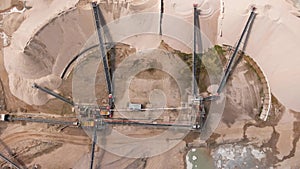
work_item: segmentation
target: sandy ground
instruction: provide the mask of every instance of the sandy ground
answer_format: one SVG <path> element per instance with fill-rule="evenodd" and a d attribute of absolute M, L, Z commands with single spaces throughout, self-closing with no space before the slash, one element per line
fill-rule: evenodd
<path fill-rule="evenodd" d="M 178 169 L 184 168 L 185 165 L 183 159 L 184 154 L 185 150 L 185 144 L 182 140 L 177 146 L 170 150 L 158 156 L 156 156 L 152 158 L 137 158 L 137 159 L 122 157 L 115 155 L 105 151 L 101 150 L 95 154 L 95 168 L 99 167 L 105 169 L 116 168 L 133 169 L 151 169 L 155 168 Z M 80 161 L 78 161 L 74 167 L 74 169 L 78 169 L 87 168 L 85 167 L 89 165 L 89 155 L 84 155 L 86 156 L 82 157 Z"/>
<path fill-rule="evenodd" d="M 255 5 L 257 8 L 257 14 L 250 35 L 245 52 L 255 59 L 268 77 L 272 92 L 281 102 L 289 108 L 298 111 L 300 110 L 300 105 L 297 100 L 299 100 L 299 72 L 298 65 L 299 59 L 297 50 L 295 50 L 300 43 L 300 35 L 298 29 L 300 26 L 300 20 L 291 12 L 296 10 L 293 6 L 285 1 L 276 1 L 272 2 L 270 1 L 240 2 L 236 5 L 240 7 L 237 8 L 231 4 L 236 2 L 226 0 L 224 3 L 225 12 L 223 14 L 223 19 L 220 20 L 219 30 L 222 31 L 222 37 L 218 36 L 218 43 L 222 44 L 223 43 L 232 45 L 236 44 L 238 38 L 242 30 L 249 15 L 249 10 L 251 5 Z M 235 23 L 244 23 L 242 24 L 233 24 Z"/>
<path fill-rule="evenodd" d="M 85 5 L 84 1 L 80 3 L 77 9 L 72 8 L 78 1 L 64 1 L 65 5 L 54 1 L 50 3 L 38 3 L 35 1 L 30 1 L 29 5 L 33 7 L 21 14 L 12 14 L 6 19 L 8 23 L 14 22 L 6 26 L 5 30 L 10 36 L 14 31 L 14 35 L 11 39 L 11 45 L 4 50 L 5 56 L 15 55 L 12 57 L 5 57 L 4 59 L 6 68 L 9 72 L 10 84 L 10 89 L 14 95 L 29 104 L 41 105 L 46 103 L 50 99 L 47 96 L 31 88 L 33 82 L 39 83 L 52 89 L 56 89 L 61 83 L 58 77 L 67 63 L 83 46 L 88 37 L 94 32 L 94 24 L 92 20 L 92 15 L 89 4 Z M 101 8 L 107 24 L 122 16 L 130 15 L 138 11 L 149 12 L 159 12 L 159 4 L 155 1 L 140 2 L 136 1 L 131 4 L 123 3 L 113 5 L 101 4 Z M 209 38 L 214 40 L 213 35 L 216 31 L 218 8 L 214 0 L 214 4 L 201 4 L 201 8 L 208 8 L 213 7 L 212 13 L 203 13 L 204 22 L 202 22 L 204 30 L 214 30 L 209 34 Z M 133 43 L 138 50 L 145 49 L 150 47 L 151 42 L 156 41 L 156 47 L 160 44 L 161 38 L 155 39 L 150 37 L 148 45 L 137 43 Z M 181 2 L 166 2 L 166 14 L 176 15 L 178 12 L 174 5 Z M 165 37 L 164 39 L 173 47 L 187 51 L 183 44 L 177 44 L 175 40 Z M 133 41 L 140 41 L 137 39 L 129 40 L 123 39 L 118 39 L 117 33 L 113 33 L 113 40 L 125 42 L 129 44 Z M 165 31 L 172 30 L 168 28 L 174 21 L 170 20 L 166 15 L 166 22 L 163 27 Z M 193 18 L 190 14 L 181 14 L 182 19 L 187 18 Z M 167 36 L 175 36 L 177 32 L 166 32 Z M 152 15 L 152 23 L 159 18 L 158 15 Z M 191 39 L 182 43 L 191 44 Z M 42 15 L 37 14 L 44 8 L 48 9 L 42 11 Z M 13 15 L 20 15 L 16 21 Z M 158 26 L 155 28 L 153 29 L 156 34 Z M 130 20 L 131 16 L 129 16 L 129 22 L 136 22 Z M 116 26 L 122 26 L 118 22 Z M 16 84 L 18 84 L 19 88 L 15 88 Z M 187 36 L 184 33 L 181 37 Z M 142 39 L 149 39 L 143 36 Z M 147 6 L 147 10 L 144 10 L 145 6 Z M 50 19 L 51 24 L 47 23 Z M 26 20 L 22 21 L 25 16 Z M 14 62 L 17 58 L 18 62 Z M 19 28 L 20 22 L 22 24 Z M 71 44 L 65 42 L 72 42 Z"/>
<path fill-rule="evenodd" d="M 38 164 L 41 166 L 47 166 L 47 168 L 72 168 L 74 167 L 74 162 L 80 160 L 88 151 L 88 147 L 85 145 L 80 146 L 76 145 L 68 144 L 64 144 L 64 146 L 60 148 L 59 148 L 52 152 L 48 154 L 34 159 L 33 163 L 32 161 L 32 165 L 34 164 Z M 67 156 L 66 153 L 66 152 L 68 152 Z M 49 160 L 49 159 L 53 159 L 54 160 Z M 56 158 L 51 158 L 54 157 Z"/>
<path fill-rule="evenodd" d="M 16 0 L 3 0 L 2 2 L 1 0 L 0 8 L 0 12 L 4 12 L 14 7 L 15 7 L 20 10 L 22 9 L 24 5 L 22 1 Z"/>
<path fill-rule="evenodd" d="M 278 168 L 294 167 L 299 168 L 299 126 L 300 120 L 299 113 L 288 109 L 299 111 L 299 76 L 300 72 L 298 66 L 299 59 L 297 49 L 300 43 L 300 35 L 298 30 L 300 26 L 299 15 L 295 7 L 288 2 L 283 0 L 238 2 L 230 0 L 216 1 L 199 1 L 201 28 L 207 35 L 208 46 L 212 44 L 228 44 L 234 46 L 240 34 L 248 16 L 250 7 L 254 4 L 257 8 L 257 15 L 251 31 L 246 49 L 246 53 L 252 57 L 260 66 L 267 76 L 273 93 L 284 106 L 278 103 L 274 103 L 270 118 L 266 123 L 254 121 L 255 115 L 253 109 L 259 106 L 258 99 L 254 99 L 259 93 L 259 89 L 253 89 L 247 82 L 246 74 L 243 69 L 239 69 L 239 74 L 235 75 L 229 86 L 229 95 L 222 121 L 213 135 L 207 143 L 209 147 L 216 148 L 220 145 L 236 143 L 256 146 L 267 153 L 268 165 L 276 164 Z M 0 61 L 1 76 L 7 108 L 15 110 L 20 107 L 27 109 L 40 108 L 29 105 L 42 105 L 48 102 L 44 109 L 50 111 L 54 106 L 57 111 L 68 108 L 53 100 L 49 102 L 50 97 L 31 88 L 32 83 L 35 82 L 53 89 L 58 89 L 67 96 L 72 95 L 69 88 L 71 82 L 62 81 L 59 77 L 66 65 L 85 45 L 86 40 L 94 33 L 94 25 L 89 4 L 85 1 L 72 0 L 62 1 L 58 0 L 48 1 L 30 0 L 27 5 L 32 7 L 24 12 L 5 15 L 0 30 L 7 34 L 10 46 L 4 48 L 4 54 Z M 171 47 L 190 53 L 192 42 L 192 4 L 196 1 L 187 1 L 174 0 L 165 2 L 165 18 L 167 22 L 163 23 L 163 32 L 166 36 L 160 37 L 149 35 L 144 36 L 138 35 L 133 36 L 130 27 L 137 32 L 144 33 L 150 29 L 149 33 L 158 33 L 158 14 L 148 16 L 147 20 L 141 22 L 130 14 L 145 12 L 158 12 L 160 7 L 159 1 L 150 0 L 116 3 L 112 5 L 105 3 L 100 4 L 104 16 L 112 31 L 112 38 L 135 47 L 139 51 L 145 49 L 158 47 L 161 40 L 165 40 Z M 35 139 L 45 138 L 46 142 L 56 142 L 53 151 L 33 159 L 23 158 L 28 160 L 26 164 L 31 165 L 35 163 L 53 167 L 72 167 L 75 161 L 81 164 L 88 164 L 88 150 L 89 139 L 56 133 L 54 128 L 49 129 L 45 126 L 26 125 L 26 126 L 4 124 L 1 137 L 10 146 L 16 142 L 28 138 Z M 111 160 L 99 165 L 126 168 L 184 168 L 183 159 L 185 143 L 181 142 L 167 154 L 163 154 L 149 159 L 131 159 L 121 158 L 111 154 L 98 152 L 99 157 Z M 19 1 L 1 1 L 0 11 L 8 10 L 15 6 L 20 7 Z M 139 25 L 119 28 L 123 21 L 109 23 L 126 15 L 131 24 Z M 60 158 L 55 158 L 54 162 L 46 160 L 53 156 L 62 156 L 67 151 L 73 154 L 64 161 Z M 183 23 L 176 25 L 177 21 L 166 15 L 178 16 Z M 136 78 L 135 81 L 141 83 L 141 78 Z M 165 165 L 165 160 L 173 165 Z M 60 142 L 65 143 L 60 148 Z M 36 150 L 29 146 L 33 152 Z"/>
<path fill-rule="evenodd" d="M 88 144 L 90 144 L 89 139 L 78 136 L 68 136 L 71 135 L 79 135 L 78 131 L 72 134 L 65 131 L 64 133 L 58 133 L 55 127 L 49 128 L 45 125 L 31 125 L 27 124 L 25 128 L 18 125 L 10 125 L 7 129 L 3 131 L 2 137 L 4 142 L 10 145 L 14 144 L 20 147 L 16 142 L 21 142 L 25 139 L 36 139 L 45 141 L 44 137 L 54 142 L 63 142 L 64 144 L 55 148 L 50 147 L 51 151 L 46 154 L 40 155 L 35 158 L 29 163 L 23 160 L 28 165 L 38 164 L 42 166 L 62 168 L 62 166 L 73 166 L 75 168 L 86 168 L 89 164 Z M 245 98 L 255 98 L 259 93 L 260 86 L 254 72 L 250 72 L 250 70 L 244 62 L 240 63 L 232 77 L 232 84 L 230 83 L 227 88 L 228 94 L 228 102 L 224 116 L 221 124 L 214 135 L 219 134 L 220 136 L 215 141 L 219 144 L 226 142 L 230 143 L 236 141 L 238 142 L 243 139 L 243 133 L 244 129 L 241 127 L 250 122 L 255 122 L 253 119 L 255 115 L 252 109 L 259 107 L 255 99 L 252 101 L 242 99 Z M 115 155 L 101 149 L 97 149 L 95 165 L 104 168 L 184 168 L 184 157 L 187 148 L 185 142 L 179 140 L 179 144 L 170 150 L 164 153 L 154 157 L 148 158 L 142 156 L 136 159 Z M 131 81 L 132 85 L 140 85 L 144 83 L 141 79 L 147 79 L 148 83 L 156 79 L 157 87 L 161 86 L 161 79 L 167 79 L 171 77 L 161 72 L 157 71 L 148 72 L 146 71 L 139 74 Z M 257 129 L 252 126 L 247 129 L 246 135 L 250 140 L 254 140 L 254 144 L 262 145 L 264 141 L 268 141 L 271 135 L 273 130 L 268 127 L 259 130 L 259 135 Z M 159 132 L 155 132 L 152 128 L 151 130 L 142 128 L 138 129 L 133 127 L 123 126 L 116 129 L 129 137 L 142 138 L 146 135 L 147 137 L 162 134 Z M 127 152 L 131 148 L 139 148 L 133 146 L 131 141 L 126 144 L 120 145 L 118 138 L 100 136 L 101 139 L 105 139 L 109 146 L 116 144 L 123 152 Z M 52 160 L 46 160 L 53 156 L 61 156 L 62 152 L 73 153 L 63 160 L 59 157 Z M 133 93 L 140 90 L 134 88 L 132 91 Z M 155 78 L 149 75 L 152 73 L 156 74 Z M 253 81 L 255 88 L 249 83 L 247 83 Z M 133 144 L 140 144 L 137 139 Z M 238 115 L 232 112 L 240 112 Z M 284 120 L 290 120 L 287 116 Z M 38 129 L 39 133 L 33 131 Z M 76 151 L 79 154 L 72 154 Z M 59 163 L 56 166 L 53 162 Z M 25 132 L 20 132 L 20 130 L 25 130 Z M 174 134 L 173 138 L 178 138 Z M 196 136 L 196 140 L 200 139 Z M 141 99 L 146 99 L 142 97 Z M 284 152 L 289 152 L 285 150 Z"/>
<path fill-rule="evenodd" d="M 74 161 L 80 159 L 84 154 L 88 153 L 89 144 L 91 140 L 79 129 L 66 129 L 62 132 L 59 132 L 59 126 L 48 126 L 44 124 L 35 124 L 29 123 L 25 125 L 15 124 L 5 124 L 7 125 L 5 130 L 1 130 L 2 134 L 1 135 L 1 153 L 12 159 L 19 165 L 28 167 L 37 164 L 43 168 L 47 165 L 47 168 L 65 168 L 67 165 L 67 168 L 72 168 L 74 165 Z M 53 160 L 49 160 L 50 157 Z M 4 125 L 3 123 L 0 125 Z"/>

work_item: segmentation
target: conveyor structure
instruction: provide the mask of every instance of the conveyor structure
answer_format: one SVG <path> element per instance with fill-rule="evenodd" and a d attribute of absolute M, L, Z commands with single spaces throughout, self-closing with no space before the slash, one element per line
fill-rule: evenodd
<path fill-rule="evenodd" d="M 0 153 L 0 158 L 7 162 L 7 163 L 12 164 L 10 165 L 17 169 L 23 169 L 20 167 L 15 163 L 8 158 L 4 156 L 4 155 Z"/>
<path fill-rule="evenodd" d="M 114 107 L 113 88 L 110 74 L 107 56 L 106 49 L 104 45 L 105 44 L 102 33 L 102 30 L 100 18 L 100 10 L 99 6 L 96 2 L 92 2 L 92 6 L 94 15 L 95 24 L 99 42 L 99 47 L 101 54 L 102 61 L 105 75 L 106 83 L 109 95 L 108 97 L 108 101 L 110 109 L 110 117 L 111 117 L 113 112 L 111 111 Z"/>
<path fill-rule="evenodd" d="M 198 95 L 197 89 L 196 84 L 197 86 L 196 77 L 201 75 L 200 74 L 200 70 L 198 74 L 197 75 L 197 71 L 196 66 L 200 66 L 201 68 L 202 60 L 202 51 L 201 36 L 200 29 L 199 16 L 200 12 L 197 8 L 198 4 L 194 4 L 194 41 L 193 62 L 193 92 L 194 102 L 199 105 L 199 115 L 200 119 L 198 121 L 199 125 L 197 124 L 196 123 L 197 128 L 201 129 L 203 126 L 205 122 L 205 117 L 206 115 L 204 106 L 204 102 L 207 101 L 213 101 L 219 98 L 219 95 L 222 93 L 228 79 L 233 70 L 233 66 L 235 62 L 240 46 L 243 40 L 247 33 L 249 33 L 249 30 L 254 19 L 256 14 L 255 11 L 256 7 L 253 7 L 250 15 L 245 26 L 238 42 L 232 55 L 229 60 L 224 74 L 221 79 L 221 81 L 218 88 L 216 93 L 210 96 L 204 98 Z M 197 53 L 197 48 L 201 52 Z M 201 62 L 197 65 L 197 61 Z"/>
<path fill-rule="evenodd" d="M 50 90 L 50 89 L 43 87 L 40 86 L 35 83 L 34 83 L 32 87 L 35 88 L 36 88 L 50 95 L 54 96 L 54 97 L 59 99 L 71 105 L 71 106 L 75 106 L 74 105 L 73 101 L 70 100 L 64 97 L 57 93 L 54 93 L 56 92 Z"/>

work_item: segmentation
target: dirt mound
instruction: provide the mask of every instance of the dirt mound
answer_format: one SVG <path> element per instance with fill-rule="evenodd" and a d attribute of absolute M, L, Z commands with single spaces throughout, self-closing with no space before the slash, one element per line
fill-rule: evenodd
<path fill-rule="evenodd" d="M 9 16 L 4 17 L 3 22 L 3 29 L 5 33 L 9 36 L 12 36 L 13 32 L 15 32 L 19 27 L 25 18 L 24 14 L 20 13 L 12 13 L 8 15 Z"/>

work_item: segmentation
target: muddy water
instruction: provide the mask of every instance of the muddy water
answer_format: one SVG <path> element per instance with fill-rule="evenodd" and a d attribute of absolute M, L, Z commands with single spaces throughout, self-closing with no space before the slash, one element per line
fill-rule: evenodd
<path fill-rule="evenodd" d="M 263 128 L 267 126 L 271 126 L 273 128 L 273 132 L 269 140 L 261 145 L 261 148 L 266 149 L 264 148 L 269 148 L 269 150 L 271 150 L 266 152 L 268 161 L 270 164 L 279 164 L 289 159 L 295 158 L 299 158 L 300 157 L 295 157 L 298 151 L 297 143 L 299 142 L 300 138 L 300 112 L 296 112 L 291 110 L 286 110 L 284 106 L 278 102 L 276 98 L 274 96 L 273 99 L 273 108 L 271 112 L 271 116 L 267 122 L 265 123 L 246 123 L 244 126 L 244 141 L 248 142 L 249 141 L 247 138 L 246 131 L 248 127 L 253 126 L 259 128 Z M 288 154 L 285 155 L 281 158 L 279 158 L 275 155 L 283 153 L 279 151 L 277 145 L 279 141 L 279 140 L 286 139 L 288 138 L 284 138 L 279 134 L 281 133 L 275 130 L 282 125 L 283 125 L 281 121 L 283 114 L 284 113 L 292 113 L 293 115 L 296 120 L 291 120 L 290 123 L 292 123 L 293 127 L 291 128 L 292 132 L 290 132 L 291 136 L 290 135 L 290 140 L 292 144 L 292 146 Z"/>
<path fill-rule="evenodd" d="M 208 169 L 213 169 L 215 168 L 213 163 L 213 159 L 211 158 L 209 153 L 207 149 L 203 148 L 193 148 L 187 153 L 186 158 L 187 169 L 195 169 L 199 168 Z"/>
<path fill-rule="evenodd" d="M 296 119 L 297 120 L 293 122 L 293 138 L 292 145 L 293 145 L 292 149 L 291 149 L 289 154 L 285 156 L 280 160 L 278 161 L 283 161 L 290 158 L 294 157 L 298 147 L 297 148 L 297 144 L 300 139 L 300 112 L 296 112 L 291 110 L 289 111 L 294 114 L 294 116 Z"/>

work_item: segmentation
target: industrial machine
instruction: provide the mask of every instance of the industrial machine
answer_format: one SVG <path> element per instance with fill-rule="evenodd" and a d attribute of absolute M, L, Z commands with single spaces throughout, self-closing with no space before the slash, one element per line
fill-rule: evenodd
<path fill-rule="evenodd" d="M 199 64 L 201 68 L 202 57 L 201 50 L 202 52 L 201 35 L 200 30 L 199 15 L 200 11 L 197 8 L 197 4 L 194 4 L 194 41 L 193 62 L 193 95 L 194 99 L 193 99 L 195 104 L 198 105 L 198 116 L 199 118 L 197 124 L 196 124 L 191 128 L 196 129 L 201 129 L 203 126 L 205 122 L 206 118 L 206 114 L 204 104 L 205 101 L 213 101 L 219 98 L 220 94 L 222 93 L 228 79 L 233 70 L 233 66 L 237 59 L 236 58 L 241 44 L 246 35 L 249 31 L 251 24 L 253 21 L 255 17 L 255 7 L 253 7 L 250 15 L 241 35 L 239 40 L 238 41 L 233 53 L 229 60 L 226 68 L 216 93 L 210 96 L 204 98 L 198 95 L 201 91 L 198 92 L 197 89 L 196 76 L 200 77 L 200 70 L 198 73 L 196 70 L 197 61 L 201 62 Z M 197 48 L 199 52 L 201 53 L 197 53 Z M 199 56 L 199 59 L 195 58 Z"/>

